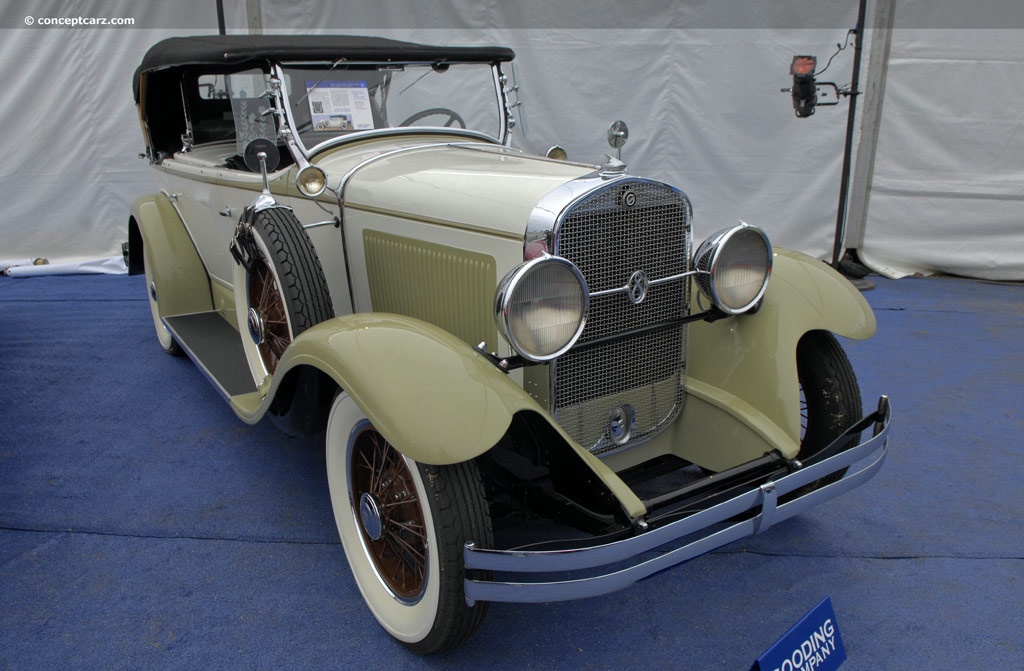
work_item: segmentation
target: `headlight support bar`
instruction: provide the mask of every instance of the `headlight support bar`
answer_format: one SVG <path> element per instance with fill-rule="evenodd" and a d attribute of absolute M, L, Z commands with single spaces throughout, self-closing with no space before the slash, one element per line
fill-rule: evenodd
<path fill-rule="evenodd" d="M 739 315 L 730 315 L 713 306 L 707 310 L 689 315 L 680 319 L 654 324 L 636 329 L 598 338 L 574 345 L 569 351 L 577 351 L 630 338 L 641 334 L 671 329 L 698 321 L 712 322 L 729 317 L 735 317 Z M 500 357 L 493 353 L 485 351 L 485 343 L 481 343 L 475 348 L 497 367 L 506 373 L 510 371 L 530 366 L 551 363 L 548 361 L 531 361 L 519 355 L 507 357 Z"/>

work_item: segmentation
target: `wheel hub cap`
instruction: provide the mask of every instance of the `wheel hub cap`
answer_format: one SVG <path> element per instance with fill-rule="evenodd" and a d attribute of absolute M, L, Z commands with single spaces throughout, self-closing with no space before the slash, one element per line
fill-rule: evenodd
<path fill-rule="evenodd" d="M 250 307 L 248 312 L 247 321 L 248 330 L 253 342 L 257 345 L 263 344 L 265 340 L 265 323 L 262 316 L 255 308 Z"/>
<path fill-rule="evenodd" d="M 368 493 L 363 493 L 360 499 L 359 513 L 361 522 L 364 530 L 368 537 L 373 541 L 379 540 L 383 534 L 383 524 L 380 506 L 378 502 L 374 496 Z"/>

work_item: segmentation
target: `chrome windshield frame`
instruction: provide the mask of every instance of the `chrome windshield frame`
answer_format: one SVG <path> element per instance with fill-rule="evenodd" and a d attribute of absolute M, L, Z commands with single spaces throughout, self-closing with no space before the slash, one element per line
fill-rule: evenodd
<path fill-rule="evenodd" d="M 305 163 L 314 156 L 335 147 L 371 138 L 426 134 L 433 135 L 450 135 L 454 137 L 482 141 L 508 147 L 511 141 L 508 93 L 505 86 L 500 64 L 492 63 L 487 66 L 491 68 L 499 130 L 498 138 L 483 131 L 445 127 L 420 126 L 396 127 L 357 131 L 329 138 L 310 147 L 306 146 L 298 132 L 291 108 L 286 73 L 286 67 L 310 65 L 338 65 L 327 61 L 283 61 L 272 66 L 273 75 L 280 81 L 280 98 L 276 101 L 280 106 L 278 112 L 286 122 L 281 129 L 288 129 L 283 134 L 290 149 L 299 153 Z M 425 66 L 433 63 L 421 61 L 344 61 L 345 66 Z M 452 66 L 462 62 L 450 62 Z"/>

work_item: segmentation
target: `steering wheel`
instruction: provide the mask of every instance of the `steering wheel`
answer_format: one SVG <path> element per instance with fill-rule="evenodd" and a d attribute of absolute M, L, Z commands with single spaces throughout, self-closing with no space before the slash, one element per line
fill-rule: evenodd
<path fill-rule="evenodd" d="M 466 123 L 458 113 L 451 109 L 438 107 L 439 108 L 432 108 L 421 111 L 414 114 L 401 123 L 400 126 L 407 126 L 427 117 L 434 116 L 448 116 L 448 121 L 444 123 L 444 127 L 450 127 L 454 124 L 461 128 L 466 128 Z"/>

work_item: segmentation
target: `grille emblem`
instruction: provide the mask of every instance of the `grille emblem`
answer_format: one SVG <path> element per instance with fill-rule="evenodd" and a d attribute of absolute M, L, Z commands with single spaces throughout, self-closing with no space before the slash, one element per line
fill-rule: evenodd
<path fill-rule="evenodd" d="M 644 271 L 638 270 L 631 275 L 626 286 L 629 299 L 633 304 L 638 304 L 642 302 L 646 296 L 649 284 L 649 279 Z"/>

